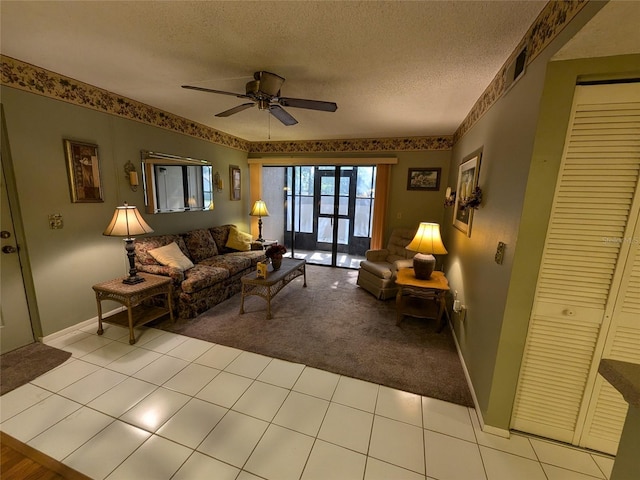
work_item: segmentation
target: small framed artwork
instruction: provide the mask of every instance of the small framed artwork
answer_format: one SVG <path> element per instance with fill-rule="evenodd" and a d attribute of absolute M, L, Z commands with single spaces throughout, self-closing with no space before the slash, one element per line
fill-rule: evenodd
<path fill-rule="evenodd" d="M 478 150 L 464 159 L 459 167 L 456 195 L 453 216 L 453 226 L 470 237 L 474 208 L 469 207 L 465 207 L 465 203 L 473 194 L 478 182 L 482 150 Z"/>
<path fill-rule="evenodd" d="M 241 171 L 239 166 L 230 165 L 230 199 L 233 201 L 241 200 Z"/>
<path fill-rule="evenodd" d="M 441 168 L 408 168 L 407 190 L 438 191 L 440 186 Z"/>
<path fill-rule="evenodd" d="M 104 201 L 101 180 L 98 152 L 98 146 L 93 144 L 78 142 L 71 140 L 64 139 L 63 141 L 71 192 L 71 199 L 73 203 L 91 203 Z"/>

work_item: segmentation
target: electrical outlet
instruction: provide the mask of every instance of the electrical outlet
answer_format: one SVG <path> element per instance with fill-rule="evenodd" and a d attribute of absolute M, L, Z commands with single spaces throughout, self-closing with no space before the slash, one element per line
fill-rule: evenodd
<path fill-rule="evenodd" d="M 50 214 L 48 215 L 49 225 L 50 229 L 62 229 L 64 224 L 63 223 L 63 218 L 61 214 Z"/>
<path fill-rule="evenodd" d="M 498 264 L 502 264 L 504 259 L 504 255 L 506 247 L 506 244 L 502 242 L 498 242 L 497 251 L 496 249 L 495 258 L 495 262 Z"/>

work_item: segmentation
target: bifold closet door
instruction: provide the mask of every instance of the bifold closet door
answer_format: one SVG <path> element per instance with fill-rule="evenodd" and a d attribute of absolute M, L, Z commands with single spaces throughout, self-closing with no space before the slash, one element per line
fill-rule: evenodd
<path fill-rule="evenodd" d="M 614 306 L 612 321 L 606 337 L 602 358 L 607 358 L 640 364 L 640 221 L 636 212 L 636 222 L 634 228 L 629 234 L 620 240 L 624 243 L 623 250 L 628 250 L 627 260 L 622 271 L 622 282 Z M 594 389 L 588 404 L 586 418 L 579 445 L 588 448 L 612 453 L 616 452 L 626 415 L 627 405 L 620 393 L 598 374 L 595 381 Z"/>
<path fill-rule="evenodd" d="M 621 350 L 628 352 L 620 356 L 628 360 L 640 349 L 638 316 L 631 316 L 628 322 L 621 313 L 626 281 L 634 276 L 625 267 L 636 261 L 633 252 L 639 248 L 633 239 L 640 203 L 638 185 L 640 174 L 640 84 L 577 86 L 540 268 L 512 418 L 512 428 L 577 445 L 588 443 L 605 452 L 615 453 L 627 406 L 618 393 L 598 380 L 597 367 L 605 352 L 610 356 Z M 628 284 L 629 306 L 640 294 L 630 280 Z"/>

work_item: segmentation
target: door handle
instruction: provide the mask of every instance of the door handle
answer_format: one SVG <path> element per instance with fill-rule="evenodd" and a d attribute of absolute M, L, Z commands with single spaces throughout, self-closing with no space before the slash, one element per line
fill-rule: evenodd
<path fill-rule="evenodd" d="M 1 248 L 2 252 L 6 254 L 16 253 L 17 252 L 17 248 L 13 246 L 7 245 Z"/>

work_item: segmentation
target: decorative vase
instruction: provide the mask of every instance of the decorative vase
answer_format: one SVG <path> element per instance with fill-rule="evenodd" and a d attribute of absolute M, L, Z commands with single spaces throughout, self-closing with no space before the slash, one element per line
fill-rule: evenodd
<path fill-rule="evenodd" d="M 277 255 L 272 258 L 273 271 L 278 270 L 279 270 L 281 266 L 282 261 L 282 257 L 281 255 Z"/>

